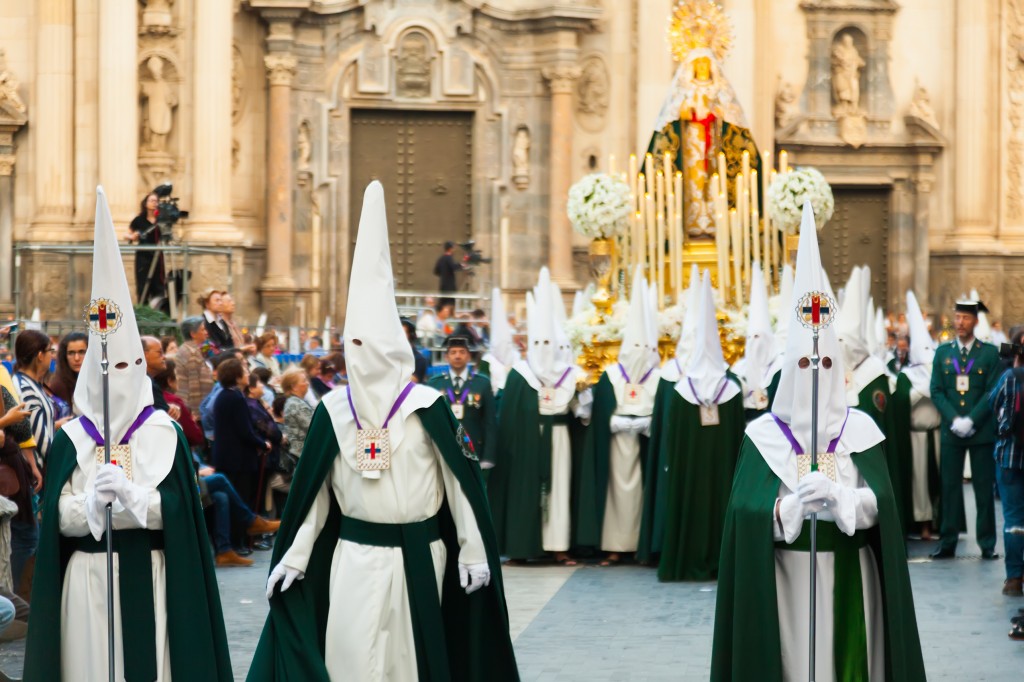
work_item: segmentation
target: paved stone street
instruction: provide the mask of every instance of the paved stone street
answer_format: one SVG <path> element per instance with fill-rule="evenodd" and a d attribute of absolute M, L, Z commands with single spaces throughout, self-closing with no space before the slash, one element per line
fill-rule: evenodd
<path fill-rule="evenodd" d="M 654 570 L 635 566 L 611 568 L 538 566 L 505 568 L 511 626 L 523 680 L 702 680 L 708 677 L 715 598 L 715 583 L 658 584 Z M 1000 596 L 1003 561 L 981 562 L 972 537 L 964 537 L 960 544 L 961 559 L 932 563 L 926 556 L 935 543 L 911 543 L 911 575 L 929 680 L 1021 680 L 1024 667 L 1024 644 L 1007 639 L 1008 619 L 1024 601 Z M 269 561 L 269 553 L 258 553 L 255 567 L 218 570 L 236 680 L 243 680 L 267 612 L 263 589 Z M 23 642 L 0 644 L 0 668 L 11 675 L 21 674 Z M 968 526 L 973 529 L 973 500 L 967 487 Z"/>

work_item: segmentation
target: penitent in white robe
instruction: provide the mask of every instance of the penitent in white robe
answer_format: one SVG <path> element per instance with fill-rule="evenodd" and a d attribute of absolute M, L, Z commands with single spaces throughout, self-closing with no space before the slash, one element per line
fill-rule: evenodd
<path fill-rule="evenodd" d="M 107 593 L 106 554 L 74 552 L 68 562 L 62 591 L 61 646 L 62 676 L 64 680 L 108 680 L 107 645 Z M 154 412 L 129 440 L 132 450 L 132 482 L 149 492 L 128 510 L 117 501 L 112 504 L 114 533 L 121 529 L 162 529 L 161 500 L 157 487 L 171 471 L 178 442 L 176 428 L 167 413 L 159 410 Z M 59 504 L 59 530 L 64 537 L 103 537 L 105 518 L 86 503 L 87 493 L 93 489 L 97 466 L 95 456 L 96 443 L 85 431 L 77 419 L 63 427 L 76 449 L 78 465 L 62 489 Z M 169 682 L 171 678 L 169 640 L 166 624 L 166 574 L 163 550 L 152 550 L 152 569 L 156 642 L 157 682 Z M 114 554 L 115 668 L 118 680 L 124 680 L 118 555 Z"/>
<path fill-rule="evenodd" d="M 542 549 L 547 552 L 567 552 L 571 545 L 571 486 L 572 460 L 571 443 L 568 426 L 561 424 L 554 424 L 551 434 L 551 479 L 546 511 L 542 516 Z M 579 370 L 573 366 L 559 388 L 555 392 L 554 399 L 549 405 L 538 399 L 539 415 L 567 415 L 573 407 Z M 513 367 L 538 394 L 543 386 L 526 361 L 521 361 Z"/>
<path fill-rule="evenodd" d="M 287 566 L 305 572 L 315 542 L 327 518 L 332 490 L 344 516 L 376 523 L 397 524 L 419 522 L 436 515 L 447 495 L 461 550 L 458 560 L 464 564 L 485 563 L 487 558 L 473 511 L 445 460 L 413 411 L 441 397 L 435 390 L 417 385 L 389 426 L 391 445 L 391 468 L 380 473 L 379 478 L 366 477 L 356 469 L 356 429 L 344 391 L 332 391 L 322 400 L 331 418 L 341 453 L 335 460 L 311 508 L 281 562 Z M 369 546 L 339 539 L 333 555 L 329 595 L 323 595 L 331 604 L 327 622 L 325 665 L 332 680 L 393 681 L 418 680 L 416 652 L 401 548 Z M 440 596 L 447 552 L 443 541 L 437 540 L 430 545 Z"/>
<path fill-rule="evenodd" d="M 775 549 L 776 581 L 783 675 L 786 680 L 807 679 L 809 655 L 809 603 L 810 565 L 808 552 Z M 857 410 L 850 410 L 849 417 L 836 451 L 837 482 L 843 487 L 838 506 L 818 514 L 819 520 L 835 522 L 843 534 L 852 535 L 857 530 L 873 527 L 877 522 L 877 500 L 860 474 L 851 456 L 880 442 L 881 435 L 871 417 Z M 869 546 L 859 549 L 870 680 L 885 680 L 885 638 L 881 586 L 874 556 Z M 836 679 L 833 654 L 833 633 L 837 624 L 833 623 L 834 553 L 818 551 L 816 560 L 817 574 L 816 594 L 817 612 L 816 681 L 825 682 Z M 780 481 L 779 500 L 798 488 L 796 454 L 771 417 L 767 416 L 748 424 L 747 433 Z M 799 536 L 805 517 L 782 518 L 785 534 L 773 520 L 774 541 L 792 542 Z"/>
<path fill-rule="evenodd" d="M 929 457 L 929 439 L 933 440 L 934 456 L 937 461 L 940 450 L 939 431 L 941 416 L 929 397 L 912 388 L 910 394 L 911 405 L 910 426 L 910 435 L 912 462 L 912 479 L 911 483 L 913 515 L 913 520 L 919 522 L 932 521 L 934 517 L 933 507 L 928 483 Z"/>
<path fill-rule="evenodd" d="M 639 434 L 630 431 L 612 433 L 609 451 L 608 479 L 601 539 L 601 550 L 608 552 L 635 552 L 638 546 L 643 500 L 643 485 L 640 452 L 641 446 Z M 654 401 L 661 376 L 657 370 L 653 371 L 642 384 L 638 404 L 627 406 L 625 398 L 625 380 L 615 366 L 607 374 L 615 392 L 616 402 L 615 416 L 649 417 L 653 414 Z"/>

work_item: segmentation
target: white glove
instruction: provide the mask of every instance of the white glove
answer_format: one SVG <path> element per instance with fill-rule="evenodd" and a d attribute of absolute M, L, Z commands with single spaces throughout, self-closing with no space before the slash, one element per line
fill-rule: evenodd
<path fill-rule="evenodd" d="M 493 469 L 496 463 L 489 461 L 485 460 L 481 460 L 479 464 L 481 470 L 486 470 Z"/>
<path fill-rule="evenodd" d="M 487 562 L 467 565 L 460 563 L 458 564 L 461 587 L 465 589 L 466 594 L 471 594 L 482 587 L 490 584 L 491 575 L 489 564 Z"/>
<path fill-rule="evenodd" d="M 576 397 L 576 403 L 573 409 L 574 415 L 585 422 L 589 421 L 592 414 L 593 400 L 592 389 L 588 388 L 583 391 L 579 392 Z"/>
<path fill-rule="evenodd" d="M 838 495 L 838 486 L 822 473 L 818 471 L 812 471 L 801 479 L 797 488 L 797 494 L 802 504 L 813 512 L 819 512 L 823 507 L 835 506 Z"/>
<path fill-rule="evenodd" d="M 649 436 L 652 418 L 649 416 L 644 417 L 637 417 L 632 420 L 631 428 L 632 432 L 641 435 Z"/>
<path fill-rule="evenodd" d="M 778 514 L 781 525 L 780 530 L 774 517 L 772 522 L 776 529 L 781 531 L 781 539 L 788 543 L 794 542 L 801 533 L 804 519 L 819 510 L 813 505 L 809 506 L 802 503 L 798 495 L 794 493 L 790 493 L 781 499 L 779 503 Z"/>
<path fill-rule="evenodd" d="M 295 580 L 302 580 L 304 577 L 304 572 L 287 566 L 280 562 L 272 571 L 268 579 L 266 593 L 268 600 L 273 596 L 274 588 L 279 582 L 281 583 L 280 592 L 284 592 L 292 585 Z"/>
<path fill-rule="evenodd" d="M 974 428 L 972 419 L 968 417 L 956 417 L 952 422 L 950 429 L 956 436 L 963 438 L 969 437 L 974 432 Z"/>
<path fill-rule="evenodd" d="M 111 494 L 127 508 L 136 500 L 135 489 L 139 487 L 128 481 L 123 469 L 116 465 L 107 463 L 99 466 L 95 480 L 95 486 L 98 499 L 101 494 L 107 500 Z"/>
<path fill-rule="evenodd" d="M 633 419 L 627 416 L 615 415 L 611 417 L 610 426 L 611 433 L 627 432 L 632 430 L 632 425 Z"/>

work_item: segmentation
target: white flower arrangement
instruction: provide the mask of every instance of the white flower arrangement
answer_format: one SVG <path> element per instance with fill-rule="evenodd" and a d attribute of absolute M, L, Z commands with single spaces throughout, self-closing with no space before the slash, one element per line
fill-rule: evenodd
<path fill-rule="evenodd" d="M 817 169 L 810 167 L 801 167 L 787 173 L 778 175 L 769 187 L 767 195 L 768 211 L 772 222 L 789 234 L 797 234 L 801 223 L 803 205 L 808 199 L 811 203 L 817 227 L 819 231 L 832 216 L 834 211 L 834 198 L 831 188 L 825 178 Z"/>
<path fill-rule="evenodd" d="M 567 206 L 568 217 L 578 233 L 591 239 L 608 238 L 616 236 L 626 227 L 631 209 L 630 198 L 630 188 L 628 184 L 606 173 L 594 173 L 586 176 L 572 186 L 569 191 Z"/>

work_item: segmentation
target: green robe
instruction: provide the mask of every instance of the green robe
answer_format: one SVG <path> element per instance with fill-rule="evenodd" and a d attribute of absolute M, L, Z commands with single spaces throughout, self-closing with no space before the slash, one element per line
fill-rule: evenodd
<path fill-rule="evenodd" d="M 452 471 L 473 510 L 491 569 L 491 584 L 468 596 L 459 584 L 457 534 L 446 502 L 440 510 L 441 535 L 447 547 L 447 563 L 443 580 L 441 613 L 427 615 L 444 625 L 416 638 L 421 681 L 439 682 L 426 672 L 420 646 L 445 650 L 450 680 L 519 680 L 510 637 L 501 568 L 478 465 L 472 452 L 461 447 L 459 426 L 442 400 L 415 412 Z M 328 600 L 332 563 L 339 536 L 341 511 L 332 493 L 329 515 L 314 545 L 303 580 L 296 581 L 286 592 L 276 591 L 270 601 L 270 611 L 247 678 L 251 682 L 270 681 L 329 682 L 324 662 L 329 607 Z M 275 567 L 290 548 L 340 450 L 327 408 L 322 404 L 315 411 L 293 481 L 270 564 Z M 433 564 L 414 568 L 428 573 L 433 581 Z M 410 594 L 410 605 L 416 618 L 417 601 Z"/>
<path fill-rule="evenodd" d="M 890 473 L 893 483 L 893 492 L 896 497 L 896 509 L 903 524 L 904 533 L 913 525 L 913 499 L 911 491 L 913 476 L 913 448 L 910 443 L 910 390 L 913 386 L 904 374 L 900 373 L 896 380 L 896 388 L 889 405 L 889 410 L 892 414 L 892 431 L 889 435 L 892 451 L 886 449 L 892 467 L 893 458 L 892 452 L 898 453 L 899 459 L 896 463 L 902 482 L 897 485 L 897 478 Z M 928 438 L 928 487 L 932 503 L 933 521 L 939 522 L 939 493 L 942 485 L 939 479 L 939 470 L 935 450 L 935 438 Z"/>
<path fill-rule="evenodd" d="M 584 442 L 587 430 L 571 414 L 552 416 L 539 415 L 538 394 L 518 372 L 510 371 L 502 396 L 502 404 L 499 418 L 497 460 L 488 483 L 488 490 L 499 548 L 502 555 L 515 559 L 536 559 L 546 555 L 542 545 L 542 508 L 543 490 L 551 475 L 551 433 L 556 418 L 568 422 L 572 452 L 571 509 L 571 543 L 573 547 L 593 548 L 599 545 L 601 528 L 596 523 L 596 503 L 593 465 L 584 466 Z M 543 442 L 542 425 L 549 440 Z"/>
<path fill-rule="evenodd" d="M 711 681 L 756 680 L 770 682 L 783 679 L 775 568 L 774 509 L 780 482 L 751 440 L 744 439 L 728 509 L 721 553 L 712 658 Z M 902 533 L 882 447 L 875 446 L 852 457 L 860 473 L 878 500 L 878 524 L 865 531 L 878 568 L 884 608 L 885 664 L 888 680 L 910 682 L 926 680 Z"/>
<path fill-rule="evenodd" d="M 664 465 L 661 461 L 661 452 L 655 444 L 652 456 L 648 457 L 644 467 L 644 489 L 643 508 L 639 541 L 636 559 L 642 563 L 650 563 L 656 560 L 662 549 L 669 477 L 665 473 Z M 661 378 L 657 388 L 652 419 L 650 443 L 659 444 L 663 438 L 662 433 L 672 420 L 671 397 L 675 389 L 675 382 Z"/>
<path fill-rule="evenodd" d="M 891 400 L 888 377 L 883 374 L 870 381 L 859 393 L 857 408 L 871 416 L 886 437 L 884 450 L 888 467 L 890 480 L 895 497 L 897 514 L 905 535 L 909 529 L 912 522 L 912 505 L 911 492 L 912 464 L 908 438 L 904 439 L 898 435 L 898 425 L 897 410 L 890 404 Z M 907 417 L 907 427 L 909 430 L 909 411 Z"/>
<path fill-rule="evenodd" d="M 583 497 L 585 505 L 592 510 L 593 518 L 592 523 L 580 524 L 587 529 L 596 529 L 596 537 L 579 538 L 581 544 L 589 546 L 599 546 L 603 527 L 610 467 L 609 461 L 612 437 L 610 422 L 617 406 L 614 388 L 605 371 L 593 389 L 593 405 L 591 423 L 587 429 L 583 455 L 583 470 L 594 473 L 585 475 L 584 481 L 593 481 L 592 490 L 588 490 Z M 650 439 L 640 435 L 640 452 L 641 470 L 645 471 Z"/>
<path fill-rule="evenodd" d="M 160 485 L 166 576 L 166 611 L 172 676 L 177 680 L 227 681 L 233 678 L 216 576 L 189 447 L 180 428 L 176 427 L 178 443 L 172 468 Z M 47 459 L 47 484 L 44 494 L 31 602 L 32 608 L 25 654 L 24 680 L 56 681 L 61 679 L 61 644 L 62 594 L 66 567 L 73 551 L 74 539 L 62 536 L 59 529 L 59 501 L 61 492 L 77 466 L 77 452 L 64 430 L 57 432 Z M 143 637 L 138 646 L 124 647 L 124 664 L 127 669 L 149 666 L 156 656 L 154 638 Z M 151 584 L 151 574 L 137 577 Z M 123 571 L 126 566 L 126 556 L 119 561 Z M 96 652 L 96 656 L 107 656 L 106 650 Z M 122 575 L 121 584 L 132 577 Z"/>
<path fill-rule="evenodd" d="M 719 405 L 719 426 L 701 426 L 698 407 L 688 402 L 673 389 L 667 409 L 661 416 L 668 418 L 655 445 L 663 476 L 667 477 L 663 539 L 658 571 L 659 581 L 693 581 L 714 580 L 717 575 L 724 519 L 745 423 L 742 392 Z M 737 380 L 729 373 L 729 378 L 738 384 Z"/>

